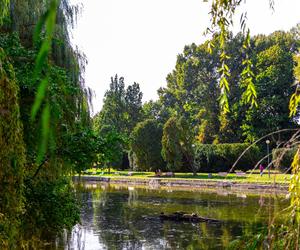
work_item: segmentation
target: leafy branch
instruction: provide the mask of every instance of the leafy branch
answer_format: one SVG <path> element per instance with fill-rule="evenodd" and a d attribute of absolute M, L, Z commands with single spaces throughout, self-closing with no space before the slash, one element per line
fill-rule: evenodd
<path fill-rule="evenodd" d="M 47 89 L 49 81 L 49 71 L 43 76 L 42 72 L 47 62 L 47 59 L 50 52 L 55 29 L 57 9 L 59 5 L 59 0 L 51 0 L 49 7 L 43 16 L 39 20 L 36 26 L 34 34 L 34 41 L 36 44 L 43 35 L 41 46 L 35 62 L 34 76 L 34 80 L 41 79 L 37 91 L 35 98 L 34 103 L 31 110 L 31 120 L 34 121 L 42 105 L 43 101 L 45 101 L 45 104 L 42 110 L 41 119 L 42 135 L 37 157 L 37 163 L 40 164 L 45 155 L 47 151 L 48 143 L 50 132 L 50 107 L 49 103 L 46 98 L 47 93 Z"/>

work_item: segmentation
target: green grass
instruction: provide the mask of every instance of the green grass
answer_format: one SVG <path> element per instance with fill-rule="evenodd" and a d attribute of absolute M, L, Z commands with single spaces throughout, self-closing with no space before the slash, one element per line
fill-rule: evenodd
<path fill-rule="evenodd" d="M 208 178 L 208 173 L 198 173 L 196 177 L 191 173 L 175 173 L 175 177 L 164 177 L 166 176 L 159 177 L 155 177 L 155 172 L 144 172 L 124 171 L 111 170 L 110 175 L 108 170 L 102 170 L 90 169 L 85 172 L 86 175 L 101 176 L 115 178 L 159 178 L 167 180 L 171 179 L 174 180 L 194 180 L 217 181 L 230 181 L 244 183 L 278 183 L 285 184 L 289 183 L 290 178 L 291 174 L 284 174 L 272 172 L 270 178 L 268 177 L 268 173 L 264 173 L 262 177 L 258 172 L 251 173 L 253 174 L 248 173 L 244 176 L 238 176 L 234 173 L 230 173 L 225 177 L 220 176 L 216 173 L 213 173 L 211 178 Z M 130 177 L 128 174 L 130 172 L 133 174 Z"/>

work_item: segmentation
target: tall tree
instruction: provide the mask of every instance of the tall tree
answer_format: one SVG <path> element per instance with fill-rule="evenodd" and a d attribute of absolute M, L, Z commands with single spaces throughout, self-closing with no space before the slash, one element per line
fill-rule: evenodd
<path fill-rule="evenodd" d="M 293 53 L 295 53 L 295 40 L 290 33 L 280 32 L 276 32 L 268 36 L 259 36 L 254 38 L 255 44 L 254 48 L 255 52 L 254 57 L 254 63 L 256 76 L 255 79 L 255 84 L 257 87 L 257 93 L 258 109 L 247 110 L 245 121 L 242 126 L 243 131 L 248 141 L 252 141 L 262 136 L 279 129 L 295 127 L 296 125 L 293 119 L 289 117 L 289 98 L 295 90 L 291 85 L 294 81 L 293 70 L 294 64 L 293 57 Z M 273 138 L 278 142 L 287 138 Z"/>
<path fill-rule="evenodd" d="M 126 124 L 125 105 L 125 87 L 124 78 L 122 77 L 119 78 L 116 74 L 115 77 L 111 77 L 110 89 L 106 91 L 104 98 L 103 106 L 101 111 L 96 117 L 96 121 L 95 121 L 97 129 L 101 130 L 101 127 L 109 125 L 117 131 L 126 134 L 126 126 L 123 125 Z"/>
<path fill-rule="evenodd" d="M 133 84 L 128 86 L 126 90 L 125 98 L 126 112 L 128 114 L 127 121 L 127 128 L 129 132 L 130 133 L 138 122 L 141 120 L 142 116 L 142 98 L 143 94 L 140 89 L 140 87 L 138 83 L 134 82 Z"/>
<path fill-rule="evenodd" d="M 160 100 L 164 108 L 168 110 L 170 114 L 179 114 L 185 117 L 192 125 L 193 132 L 198 141 L 204 143 L 241 142 L 245 140 L 250 141 L 277 129 L 295 126 L 294 120 L 288 117 L 288 96 L 295 90 L 290 86 L 293 81 L 293 62 L 292 58 L 297 43 L 293 32 L 276 32 L 268 36 L 258 36 L 251 39 L 249 58 L 253 64 L 252 71 L 257 74 L 253 81 L 256 86 L 256 102 L 260 104 L 258 108 L 254 107 L 249 110 L 249 105 L 243 100 L 245 88 L 244 75 L 248 74 L 244 69 L 242 63 L 246 56 L 241 48 L 243 41 L 241 34 L 234 36 L 228 34 L 228 42 L 226 48 L 231 57 L 227 60 L 227 64 L 230 69 L 230 75 L 226 77 L 231 84 L 231 88 L 227 95 L 227 100 L 230 107 L 230 113 L 220 115 L 219 98 L 220 94 L 219 83 L 220 76 L 218 55 L 220 52 L 216 38 L 214 41 L 215 48 L 211 54 L 207 52 L 207 42 L 198 46 L 194 45 L 186 46 L 183 53 L 178 56 L 175 70 L 167 78 L 167 87 L 159 90 Z M 267 111 L 273 115 L 267 115 Z"/>
<path fill-rule="evenodd" d="M 124 78 L 116 75 L 111 80 L 110 88 L 106 91 L 103 106 L 101 110 L 94 118 L 94 128 L 101 138 L 105 138 L 113 132 L 124 138 L 124 143 L 118 144 L 119 150 L 114 152 L 115 156 L 114 161 L 109 161 L 116 167 L 126 167 L 127 163 L 127 152 L 129 148 L 129 136 L 135 126 L 142 118 L 142 93 L 138 83 L 135 83 L 125 88 Z"/>
<path fill-rule="evenodd" d="M 105 94 L 103 106 L 100 112 L 96 115 L 95 120 L 95 126 L 96 130 L 100 131 L 102 126 L 110 126 L 114 128 L 118 133 L 122 133 L 128 137 L 134 127 L 140 120 L 142 116 L 142 93 L 138 83 L 134 83 L 133 85 L 129 85 L 126 90 L 125 87 L 124 78 L 117 75 L 113 78 L 112 76 L 109 90 L 107 90 Z"/>

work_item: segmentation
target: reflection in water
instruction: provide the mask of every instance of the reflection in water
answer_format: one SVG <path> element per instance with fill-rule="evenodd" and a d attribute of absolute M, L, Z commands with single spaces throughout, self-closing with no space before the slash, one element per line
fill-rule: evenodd
<path fill-rule="evenodd" d="M 129 208 L 131 206 L 137 205 L 138 193 L 138 191 L 133 188 L 135 187 L 128 187 L 129 194 L 128 199 L 128 204 Z"/>
<path fill-rule="evenodd" d="M 95 250 L 102 249 L 221 249 L 227 246 L 233 240 L 243 235 L 248 235 L 263 227 L 275 211 L 279 211 L 289 203 L 283 197 L 274 197 L 265 195 L 257 196 L 243 194 L 239 195 L 222 192 L 217 193 L 193 191 L 158 190 L 132 187 L 84 185 L 77 189 L 82 201 L 82 224 L 74 227 L 71 233 L 65 235 L 64 240 L 60 242 L 60 246 L 65 249 Z M 187 213 L 196 213 L 202 216 L 221 220 L 221 223 L 181 223 L 169 221 L 162 222 L 159 218 L 160 212 L 171 213 L 177 211 L 183 211 Z M 268 204 L 264 203 L 264 199 L 268 199 Z"/>

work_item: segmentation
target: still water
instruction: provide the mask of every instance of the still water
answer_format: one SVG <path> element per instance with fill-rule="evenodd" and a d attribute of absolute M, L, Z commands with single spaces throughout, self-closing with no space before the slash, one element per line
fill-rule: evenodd
<path fill-rule="evenodd" d="M 266 226 L 274 213 L 279 213 L 288 203 L 284 196 L 278 196 L 271 194 L 252 195 L 243 193 L 231 193 L 223 189 L 219 191 L 193 191 L 165 189 L 157 189 L 141 187 L 135 187 L 93 184 L 82 184 L 77 187 L 77 191 L 82 203 L 81 224 L 74 227 L 72 233 L 57 242 L 57 247 L 63 249 L 93 250 L 104 249 L 152 249 L 156 250 L 163 249 L 224 249 L 230 242 L 242 236 L 255 232 Z M 188 213 L 194 213 L 206 217 L 221 220 L 217 223 L 197 223 L 166 221 L 161 221 L 159 217 L 160 212 L 171 213 L 181 211 Z"/>

